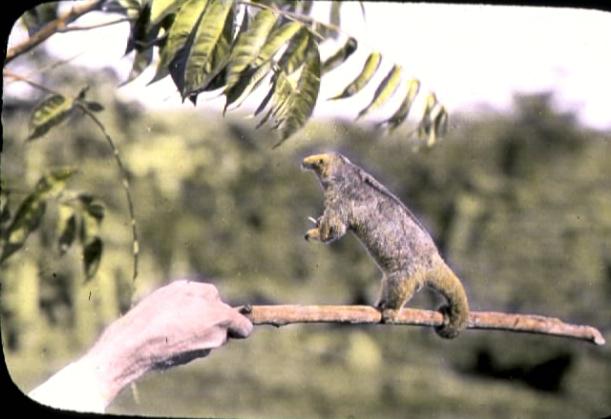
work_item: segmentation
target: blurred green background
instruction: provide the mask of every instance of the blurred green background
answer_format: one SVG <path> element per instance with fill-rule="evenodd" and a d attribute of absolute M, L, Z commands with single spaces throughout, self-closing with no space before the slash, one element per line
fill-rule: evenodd
<path fill-rule="evenodd" d="M 118 102 L 113 95 L 116 79 L 85 80 L 93 86 L 88 97 L 103 103 L 107 110 L 99 116 L 117 142 L 129 170 L 140 232 L 141 270 L 135 285 L 136 299 L 173 279 L 198 276 L 215 284 L 228 304 L 373 304 L 377 295 L 380 273 L 352 235 L 327 246 L 305 242 L 302 235 L 322 210 L 322 194 L 314 176 L 299 169 L 300 159 L 311 152 L 339 150 L 380 179 L 418 214 L 467 288 L 472 309 L 541 314 L 598 327 L 611 340 L 611 135 L 579 127 L 573 114 L 554 111 L 552 93 L 517 97 L 511 114 L 451 115 L 450 135 L 432 149 L 415 150 L 404 129 L 386 137 L 363 124 L 316 120 L 276 151 L 269 130 L 254 130 L 255 122 L 238 117 L 223 119 L 201 105 L 191 112 L 150 111 L 134 104 Z M 137 383 L 138 403 L 128 387 L 110 407 L 110 412 L 168 416 L 245 417 L 394 417 L 483 418 L 600 417 L 611 413 L 611 349 L 568 339 L 490 331 L 468 331 L 452 342 L 439 339 L 430 328 L 365 326 L 297 325 L 280 328 L 258 327 L 248 340 L 233 342 L 204 359 L 163 373 L 151 373 Z M 26 392 L 88 349 L 103 328 L 129 306 L 131 283 L 131 230 L 120 179 L 111 151 L 95 127 L 83 117 L 70 120 L 38 141 L 26 144 L 28 114 L 36 102 L 5 98 L 3 113 L 4 147 L 1 159 L 2 178 L 12 187 L 28 190 L 49 167 L 74 163 L 81 170 L 67 186 L 97 194 L 107 206 L 102 228 L 105 250 L 97 277 L 85 284 L 77 247 L 59 258 L 52 205 L 40 230 L 29 238 L 26 247 L 0 268 L 2 280 L 2 339 L 7 364 L 14 382 Z M 437 296 L 423 289 L 409 305 L 430 309 L 440 304 Z M 79 89 L 72 73 L 63 80 L 68 91 Z"/>

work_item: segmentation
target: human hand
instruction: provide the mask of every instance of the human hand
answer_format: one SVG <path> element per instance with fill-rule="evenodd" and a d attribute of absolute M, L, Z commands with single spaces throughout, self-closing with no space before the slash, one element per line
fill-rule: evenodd
<path fill-rule="evenodd" d="M 212 349 L 220 347 L 230 338 L 246 338 L 252 331 L 252 323 L 235 309 L 224 303 L 213 285 L 193 281 L 179 280 L 158 289 L 142 300 L 124 316 L 109 326 L 92 349 L 86 356 L 94 362 L 102 380 L 108 384 L 110 401 L 127 384 L 151 369 L 166 368 L 188 362 L 196 358 L 206 356 Z"/>

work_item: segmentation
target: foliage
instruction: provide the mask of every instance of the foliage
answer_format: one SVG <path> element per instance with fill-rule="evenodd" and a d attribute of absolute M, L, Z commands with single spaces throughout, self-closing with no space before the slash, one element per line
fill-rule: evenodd
<path fill-rule="evenodd" d="M 202 93 L 220 91 L 226 98 L 225 110 L 235 109 L 267 80 L 270 84 L 268 93 L 254 115 L 259 115 L 269 103 L 276 104 L 260 119 L 259 126 L 267 123 L 279 133 L 277 145 L 281 144 L 306 124 L 311 116 L 319 96 L 320 78 L 345 63 L 359 47 L 355 38 L 344 33 L 340 27 L 340 11 L 342 3 L 338 1 L 331 2 L 328 23 L 315 20 L 311 16 L 313 1 L 179 0 L 106 0 L 100 2 L 100 7 L 108 13 L 121 13 L 132 23 L 125 53 L 135 52 L 131 71 L 126 83 L 138 77 L 150 66 L 156 65 L 156 72 L 150 84 L 170 75 L 183 100 L 188 99 L 195 104 Z M 406 120 L 411 106 L 420 89 L 413 89 L 415 80 L 405 80 L 399 66 L 395 65 L 376 89 L 370 104 L 357 115 L 357 119 L 386 103 L 397 91 L 401 84 L 408 86 L 405 99 L 394 115 L 379 125 L 393 129 Z M 447 123 L 438 123 L 435 119 L 447 119 L 447 111 L 434 100 L 425 110 L 420 122 L 420 128 L 413 133 L 430 145 L 447 131 Z M 367 86 L 378 72 L 383 57 L 379 52 L 371 52 L 360 74 L 333 99 L 349 98 Z M 42 5 L 25 15 L 23 21 L 32 36 L 45 23 L 58 19 L 56 11 L 52 6 Z M 65 112 L 57 112 L 58 121 L 68 116 L 72 103 L 52 95 L 47 101 L 49 106 L 65 106 Z M 327 57 L 322 58 L 319 49 L 328 43 L 341 43 L 340 47 Z M 40 124 L 35 136 L 43 135 L 54 123 L 49 119 L 49 125 Z M 159 60 L 154 64 L 154 50 L 158 50 Z"/>
<path fill-rule="evenodd" d="M 4 184 L 0 193 L 2 200 L 0 215 L 0 264 L 5 261 L 24 246 L 30 234 L 38 229 L 45 214 L 48 202 L 52 200 L 56 202 L 59 207 L 59 213 L 57 225 L 58 247 L 61 256 L 72 246 L 78 234 L 79 242 L 82 249 L 84 271 L 87 279 L 91 279 L 95 274 L 99 266 L 103 247 L 102 241 L 98 234 L 98 228 L 104 217 L 104 207 L 96 198 L 89 194 L 65 190 L 66 181 L 76 173 L 74 168 L 60 168 L 51 171 L 37 182 L 33 191 L 22 200 L 11 218 L 9 200 L 12 190 L 10 186 Z"/>
<path fill-rule="evenodd" d="M 37 139 L 45 134 L 52 128 L 58 125 L 69 117 L 78 109 L 83 111 L 100 112 L 103 110 L 103 106 L 97 102 L 84 100 L 86 93 L 89 88 L 85 86 L 74 99 L 67 98 L 61 94 L 57 93 L 53 93 L 42 100 L 33 110 L 30 120 L 30 134 L 26 140 L 29 141 Z"/>
<path fill-rule="evenodd" d="M 134 212 L 126 170 L 122 163 L 119 152 L 104 126 L 94 114 L 105 109 L 99 102 L 85 100 L 89 86 L 85 86 L 72 100 L 57 92 L 52 93 L 35 106 L 30 118 L 29 125 L 30 133 L 26 141 L 36 140 L 77 112 L 83 113 L 95 123 L 104 135 L 113 153 L 115 160 L 123 178 L 122 184 L 124 188 L 132 222 L 134 268 L 133 279 L 137 277 L 138 240 Z M 53 172 L 40 180 L 33 191 L 22 203 L 14 219 L 2 236 L 3 250 L 0 260 L 1 264 L 11 255 L 22 248 L 28 235 L 37 229 L 46 209 L 46 200 L 51 196 L 45 191 L 41 192 L 41 185 L 53 183 L 57 190 L 59 184 L 63 189 L 64 181 L 73 174 L 59 176 L 61 172 Z M 83 250 L 83 264 L 86 278 L 91 279 L 97 271 L 103 252 L 103 239 L 97 234 L 97 226 L 103 219 L 103 206 L 87 193 L 69 199 L 80 201 L 78 220 L 80 220 L 78 231 Z M 61 202 L 60 221 L 58 225 L 59 244 L 60 252 L 64 253 L 74 240 L 77 228 L 77 215 L 69 202 Z M 3 213 L 2 219 L 8 221 L 8 192 L 3 191 L 4 198 Z"/>

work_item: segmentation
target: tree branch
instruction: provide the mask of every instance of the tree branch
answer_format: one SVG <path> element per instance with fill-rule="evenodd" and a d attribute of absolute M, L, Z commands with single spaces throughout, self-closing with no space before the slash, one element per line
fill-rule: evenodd
<path fill-rule="evenodd" d="M 3 69 L 3 77 L 12 79 L 18 81 L 24 82 L 33 87 L 40 90 L 50 94 L 59 94 L 55 91 L 31 80 L 26 77 L 22 76 L 7 69 Z"/>
<path fill-rule="evenodd" d="M 314 305 L 310 306 L 292 305 L 260 305 L 250 306 L 240 307 L 241 312 L 249 317 L 254 325 L 272 325 L 277 327 L 295 323 L 336 323 L 359 324 L 381 324 L 381 313 L 376 309 L 369 306 L 334 306 L 330 305 L 322 306 Z M 468 329 L 487 329 L 558 336 L 588 341 L 597 345 L 605 345 L 605 340 L 600 331 L 590 326 L 568 324 L 556 318 L 535 315 L 502 313 L 498 312 L 471 312 L 469 318 Z M 392 323 L 396 325 L 437 326 L 441 325 L 443 320 L 442 314 L 435 311 L 404 308 L 396 322 Z"/>
<path fill-rule="evenodd" d="M 97 24 L 81 26 L 66 26 L 57 30 L 58 33 L 65 33 L 73 31 L 82 31 L 96 29 L 110 26 L 126 22 L 130 22 L 134 19 L 126 18 L 122 18 L 114 20 L 105 22 Z"/>
<path fill-rule="evenodd" d="M 47 39 L 54 34 L 64 29 L 68 24 L 87 13 L 96 9 L 103 3 L 103 0 L 86 0 L 78 3 L 67 12 L 48 23 L 25 41 L 10 48 L 7 52 L 5 61 L 5 65 L 17 57 L 29 51 Z"/>

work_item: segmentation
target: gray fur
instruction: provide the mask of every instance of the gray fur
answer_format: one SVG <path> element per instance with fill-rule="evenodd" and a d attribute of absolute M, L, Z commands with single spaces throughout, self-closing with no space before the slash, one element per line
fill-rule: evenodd
<path fill-rule="evenodd" d="M 451 313 L 452 318 L 446 320 L 447 331 L 442 328 L 438 331 L 443 337 L 454 337 L 466 324 L 468 307 L 465 293 L 460 282 L 443 261 L 430 235 L 408 208 L 379 181 L 339 153 L 328 153 L 304 158 L 304 167 L 312 170 L 317 174 L 324 191 L 324 210 L 316 228 L 309 231 L 305 238 L 315 238 L 327 243 L 340 238 L 348 231 L 352 231 L 367 250 L 383 273 L 382 288 L 377 306 L 389 320 L 396 316 L 403 305 L 424 284 L 430 285 L 447 298 L 451 306 L 443 308 L 444 313 Z"/>

